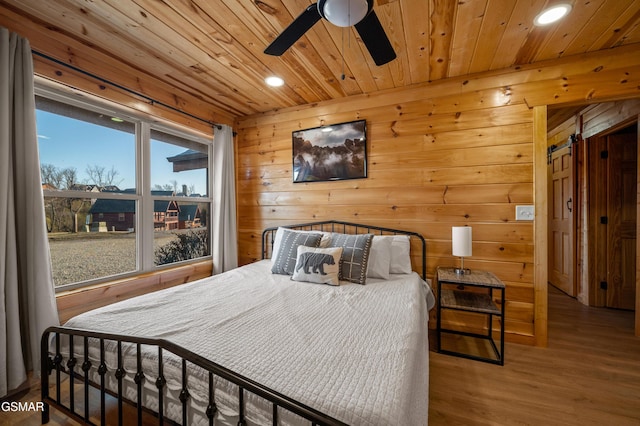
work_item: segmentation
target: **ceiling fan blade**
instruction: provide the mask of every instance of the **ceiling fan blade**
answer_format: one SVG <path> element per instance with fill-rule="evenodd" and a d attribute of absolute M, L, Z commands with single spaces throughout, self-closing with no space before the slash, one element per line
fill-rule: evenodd
<path fill-rule="evenodd" d="M 368 50 L 377 66 L 386 64 L 396 58 L 396 54 L 375 12 L 371 11 L 366 17 L 356 24 L 355 27 Z"/>
<path fill-rule="evenodd" d="M 282 33 L 281 32 L 263 52 L 267 54 L 276 56 L 280 56 L 308 31 L 317 21 L 321 19 L 316 2 L 306 8 Z"/>

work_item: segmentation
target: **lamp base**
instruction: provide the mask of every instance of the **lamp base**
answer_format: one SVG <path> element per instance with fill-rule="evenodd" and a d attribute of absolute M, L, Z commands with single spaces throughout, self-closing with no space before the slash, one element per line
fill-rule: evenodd
<path fill-rule="evenodd" d="M 463 268 L 455 268 L 454 271 L 457 275 L 467 275 L 471 273 L 470 269 L 461 267 Z"/>

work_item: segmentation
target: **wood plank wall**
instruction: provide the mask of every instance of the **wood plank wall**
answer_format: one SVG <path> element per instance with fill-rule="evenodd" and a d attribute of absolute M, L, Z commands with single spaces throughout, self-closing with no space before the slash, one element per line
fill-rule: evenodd
<path fill-rule="evenodd" d="M 473 256 L 464 262 L 471 267 L 493 270 L 507 285 L 506 326 L 507 340 L 542 345 L 546 343 L 546 259 L 534 259 L 535 244 L 546 244 L 546 223 L 540 223 L 541 235 L 537 234 L 533 222 L 515 222 L 515 205 L 532 204 L 546 208 L 546 181 L 543 177 L 536 182 L 544 191 L 534 191 L 534 176 L 546 176 L 546 161 L 534 161 L 534 126 L 545 126 L 541 144 L 546 144 L 546 123 L 536 123 L 532 107 L 563 103 L 574 104 L 640 96 L 640 47 L 622 48 L 506 70 L 446 80 L 250 116 L 237 120 L 237 179 L 240 264 L 260 258 L 260 232 L 264 227 L 312 220 L 339 219 L 418 231 L 427 239 L 428 275 L 432 277 L 437 265 L 453 265 L 457 262 L 451 255 L 451 226 L 468 225 L 473 227 Z M 366 119 L 368 128 L 368 179 L 325 183 L 291 183 L 291 131 L 357 119 Z"/>

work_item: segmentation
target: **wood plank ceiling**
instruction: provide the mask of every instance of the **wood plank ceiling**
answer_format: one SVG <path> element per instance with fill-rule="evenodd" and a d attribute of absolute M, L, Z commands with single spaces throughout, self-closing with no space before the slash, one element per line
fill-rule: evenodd
<path fill-rule="evenodd" d="M 496 70 L 640 42 L 640 0 L 574 0 L 572 12 L 559 23 L 546 27 L 533 26 L 533 18 L 554 0 L 375 0 L 374 8 L 399 57 L 384 66 L 376 66 L 353 28 L 344 31 L 322 19 L 280 58 L 267 55 L 262 50 L 312 1 L 301 0 L 0 0 L 4 13 L 26 16 L 32 22 L 49 30 L 49 36 L 59 40 L 47 49 L 43 41 L 33 40 L 31 45 L 64 62 L 71 63 L 108 79 L 116 77 L 118 71 L 103 64 L 105 55 L 128 69 L 136 70 L 136 81 L 158 80 L 207 103 L 231 117 L 240 117 L 266 111 L 491 70 Z M 281 88 L 267 88 L 263 79 L 269 75 L 278 75 L 286 81 Z M 127 79 L 121 75 L 121 84 L 127 86 Z"/>

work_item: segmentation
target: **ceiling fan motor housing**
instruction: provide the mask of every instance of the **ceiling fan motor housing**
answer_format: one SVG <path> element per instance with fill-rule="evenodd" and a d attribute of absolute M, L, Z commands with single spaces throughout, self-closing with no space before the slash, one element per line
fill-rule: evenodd
<path fill-rule="evenodd" d="M 342 27 L 349 27 L 354 25 L 361 21 L 373 9 L 373 0 L 319 0 L 317 4 L 319 14 L 325 19 L 337 26 Z"/>
<path fill-rule="evenodd" d="M 318 0 L 318 3 L 311 4 L 268 45 L 264 53 L 276 56 L 280 56 L 296 42 L 322 18 L 339 27 L 354 27 L 364 45 L 373 59 L 376 65 L 381 66 L 395 59 L 396 54 L 384 29 L 373 8 L 374 0 Z"/>

